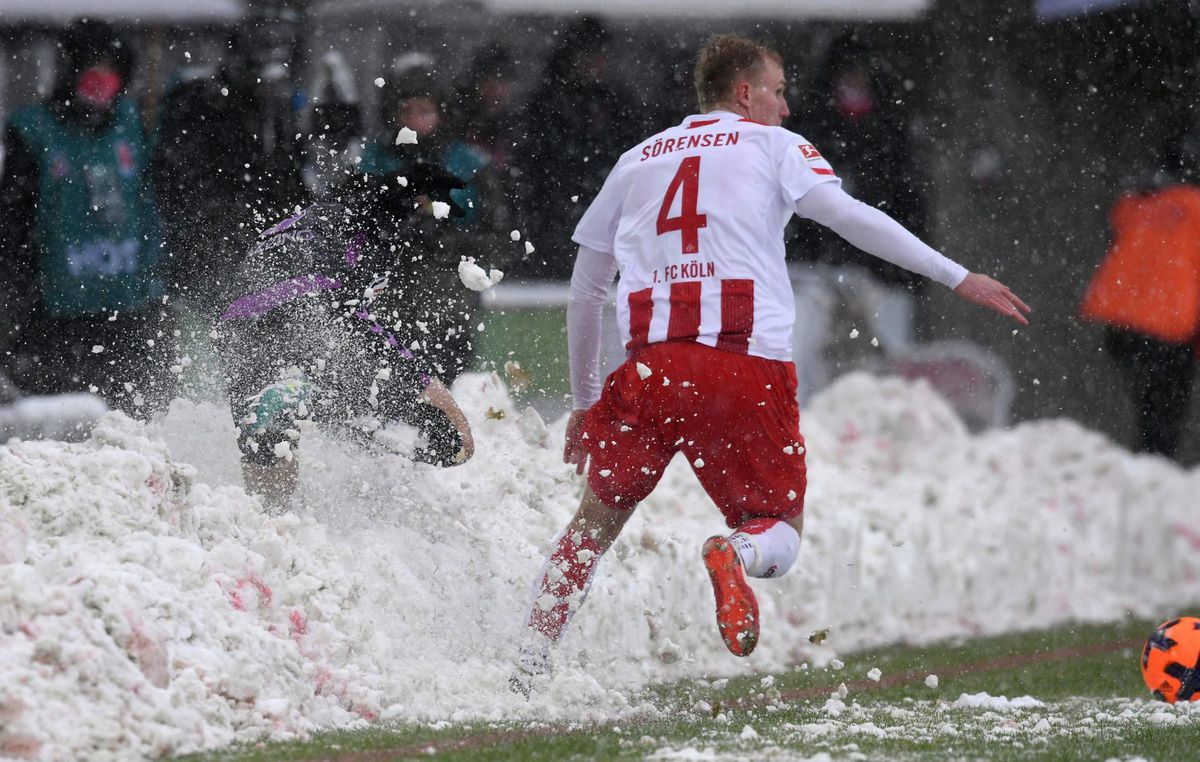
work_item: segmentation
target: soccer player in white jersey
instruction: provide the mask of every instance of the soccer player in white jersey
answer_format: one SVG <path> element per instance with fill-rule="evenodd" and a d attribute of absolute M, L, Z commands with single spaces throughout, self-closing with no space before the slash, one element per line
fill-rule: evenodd
<path fill-rule="evenodd" d="M 549 652 L 585 595 L 597 565 L 639 503 L 652 491 L 675 454 L 681 452 L 733 532 L 708 539 L 701 553 L 714 588 L 718 629 L 729 651 L 743 657 L 753 650 L 760 634 L 756 599 L 744 576 L 777 577 L 791 568 L 799 550 L 806 484 L 805 447 L 799 430 L 792 348 L 794 301 L 784 259 L 783 228 L 794 213 L 821 223 L 865 251 L 941 283 L 966 300 L 984 305 L 1025 325 L 1028 307 L 1002 283 L 967 270 L 929 247 L 881 211 L 857 202 L 843 191 L 834 170 L 808 140 L 779 126 L 788 115 L 781 59 L 774 51 L 742 37 L 723 36 L 712 39 L 700 53 L 694 73 L 701 112 L 642 142 L 622 155 L 574 232 L 579 250 L 572 277 L 568 324 L 574 410 L 567 423 L 564 459 L 582 474 L 590 458 L 582 504 L 550 555 L 528 618 L 513 688 L 528 695 L 533 675 L 546 672 Z M 601 309 L 618 270 L 618 318 L 629 358 L 602 383 L 598 375 Z"/>

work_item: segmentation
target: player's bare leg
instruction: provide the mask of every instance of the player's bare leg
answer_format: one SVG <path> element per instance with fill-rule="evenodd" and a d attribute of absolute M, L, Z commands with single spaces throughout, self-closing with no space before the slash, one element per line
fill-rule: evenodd
<path fill-rule="evenodd" d="M 268 513 L 277 514 L 287 510 L 289 503 L 298 481 L 298 463 L 294 457 L 290 459 L 282 459 L 270 466 L 243 461 L 242 466 L 244 483 L 247 491 L 259 497 Z"/>
<path fill-rule="evenodd" d="M 802 513 L 786 522 L 795 530 L 798 537 L 803 535 L 804 514 Z"/>
<path fill-rule="evenodd" d="M 614 542 L 633 513 L 633 508 L 618 510 L 608 507 L 595 495 L 590 486 L 586 487 L 576 514 L 568 525 L 568 531 L 577 531 L 584 532 L 605 550 Z"/>
<path fill-rule="evenodd" d="M 550 648 L 557 643 L 571 618 L 583 603 L 599 560 L 611 546 L 632 514 L 634 509 L 615 510 L 605 505 L 587 485 L 577 512 L 558 539 L 555 549 L 547 561 L 527 618 L 517 671 L 509 683 L 514 690 L 528 696 L 535 676 L 547 674 Z"/>
<path fill-rule="evenodd" d="M 728 650 L 736 656 L 747 656 L 755 649 L 759 638 L 759 614 L 756 598 L 746 579 L 746 575 L 757 577 L 775 577 L 784 574 L 795 560 L 803 527 L 803 513 L 787 521 L 769 518 L 758 518 L 741 525 L 729 536 L 712 536 L 703 545 L 702 556 L 713 586 L 718 629 Z"/>

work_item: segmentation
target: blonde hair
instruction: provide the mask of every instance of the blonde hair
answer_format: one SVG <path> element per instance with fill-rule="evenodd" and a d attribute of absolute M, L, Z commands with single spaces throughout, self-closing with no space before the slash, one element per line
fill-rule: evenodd
<path fill-rule="evenodd" d="M 760 73 L 766 60 L 771 60 L 782 66 L 782 58 L 776 51 L 765 45 L 741 36 L 729 34 L 712 37 L 699 53 L 694 72 L 694 79 L 700 109 L 705 112 L 728 96 L 739 78 Z"/>

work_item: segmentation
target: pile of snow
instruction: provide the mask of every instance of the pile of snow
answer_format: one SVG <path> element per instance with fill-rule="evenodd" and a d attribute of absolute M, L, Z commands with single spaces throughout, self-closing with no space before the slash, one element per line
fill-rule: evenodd
<path fill-rule="evenodd" d="M 1044 706 L 1043 702 L 1027 695 L 1012 699 L 1005 696 L 992 696 L 986 692 L 973 694 L 962 693 L 953 705 L 957 707 L 970 708 L 983 708 L 995 711 L 1006 711 L 1026 709 Z"/>
<path fill-rule="evenodd" d="M 31 438 L 52 438 L 62 440 L 81 440 L 100 417 L 106 413 L 108 408 L 104 401 L 96 395 L 84 393 L 75 393 L 49 396 L 34 396 L 20 398 L 6 404 L 0 401 L 0 441 L 7 441 L 10 437 Z"/>
<path fill-rule="evenodd" d="M 149 428 L 110 413 L 83 444 L 11 441 L 0 457 L 0 756 L 93 757 L 111 749 L 156 756 L 379 720 L 597 720 L 655 711 L 635 698 L 638 687 L 655 681 L 772 669 L 864 645 L 1036 627 L 1072 619 L 1118 618 L 1127 610 L 1163 618 L 1194 593 L 1200 561 L 1184 515 L 1200 488 L 1200 473 L 1130 455 L 1075 424 L 1053 420 L 973 437 L 926 385 L 849 376 L 817 398 L 803 417 L 811 481 L 804 543 L 796 568 L 783 579 L 756 581 L 763 620 L 762 641 L 751 658 L 737 661 L 726 653 L 712 621 L 711 592 L 698 558 L 701 542 L 724 525 L 684 462 L 675 463 L 615 546 L 555 658 L 558 676 L 530 702 L 514 699 L 506 684 L 533 582 L 553 539 L 576 507 L 582 482 L 561 460 L 562 420 L 548 430 L 533 410 L 517 410 L 497 376 L 461 378 L 454 390 L 476 430 L 477 455 L 468 465 L 448 470 L 357 452 L 309 427 L 297 452 L 303 473 L 297 505 L 290 515 L 271 519 L 240 488 L 232 421 L 223 407 L 177 401 L 165 420 Z M 807 641 L 818 628 L 831 628 L 823 647 Z"/>

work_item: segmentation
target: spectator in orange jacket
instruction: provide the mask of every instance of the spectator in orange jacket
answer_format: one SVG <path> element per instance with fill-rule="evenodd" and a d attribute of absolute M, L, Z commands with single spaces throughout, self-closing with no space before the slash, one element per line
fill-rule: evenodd
<path fill-rule="evenodd" d="M 1184 158 L 1167 163 L 1179 169 L 1161 170 L 1140 190 L 1123 195 L 1109 212 L 1113 237 L 1109 252 L 1090 283 L 1080 309 L 1083 318 L 1107 325 L 1106 345 L 1130 387 L 1137 412 L 1138 450 L 1176 458 L 1194 384 L 1196 358 L 1200 348 L 1200 185 L 1196 185 L 1196 160 Z"/>

